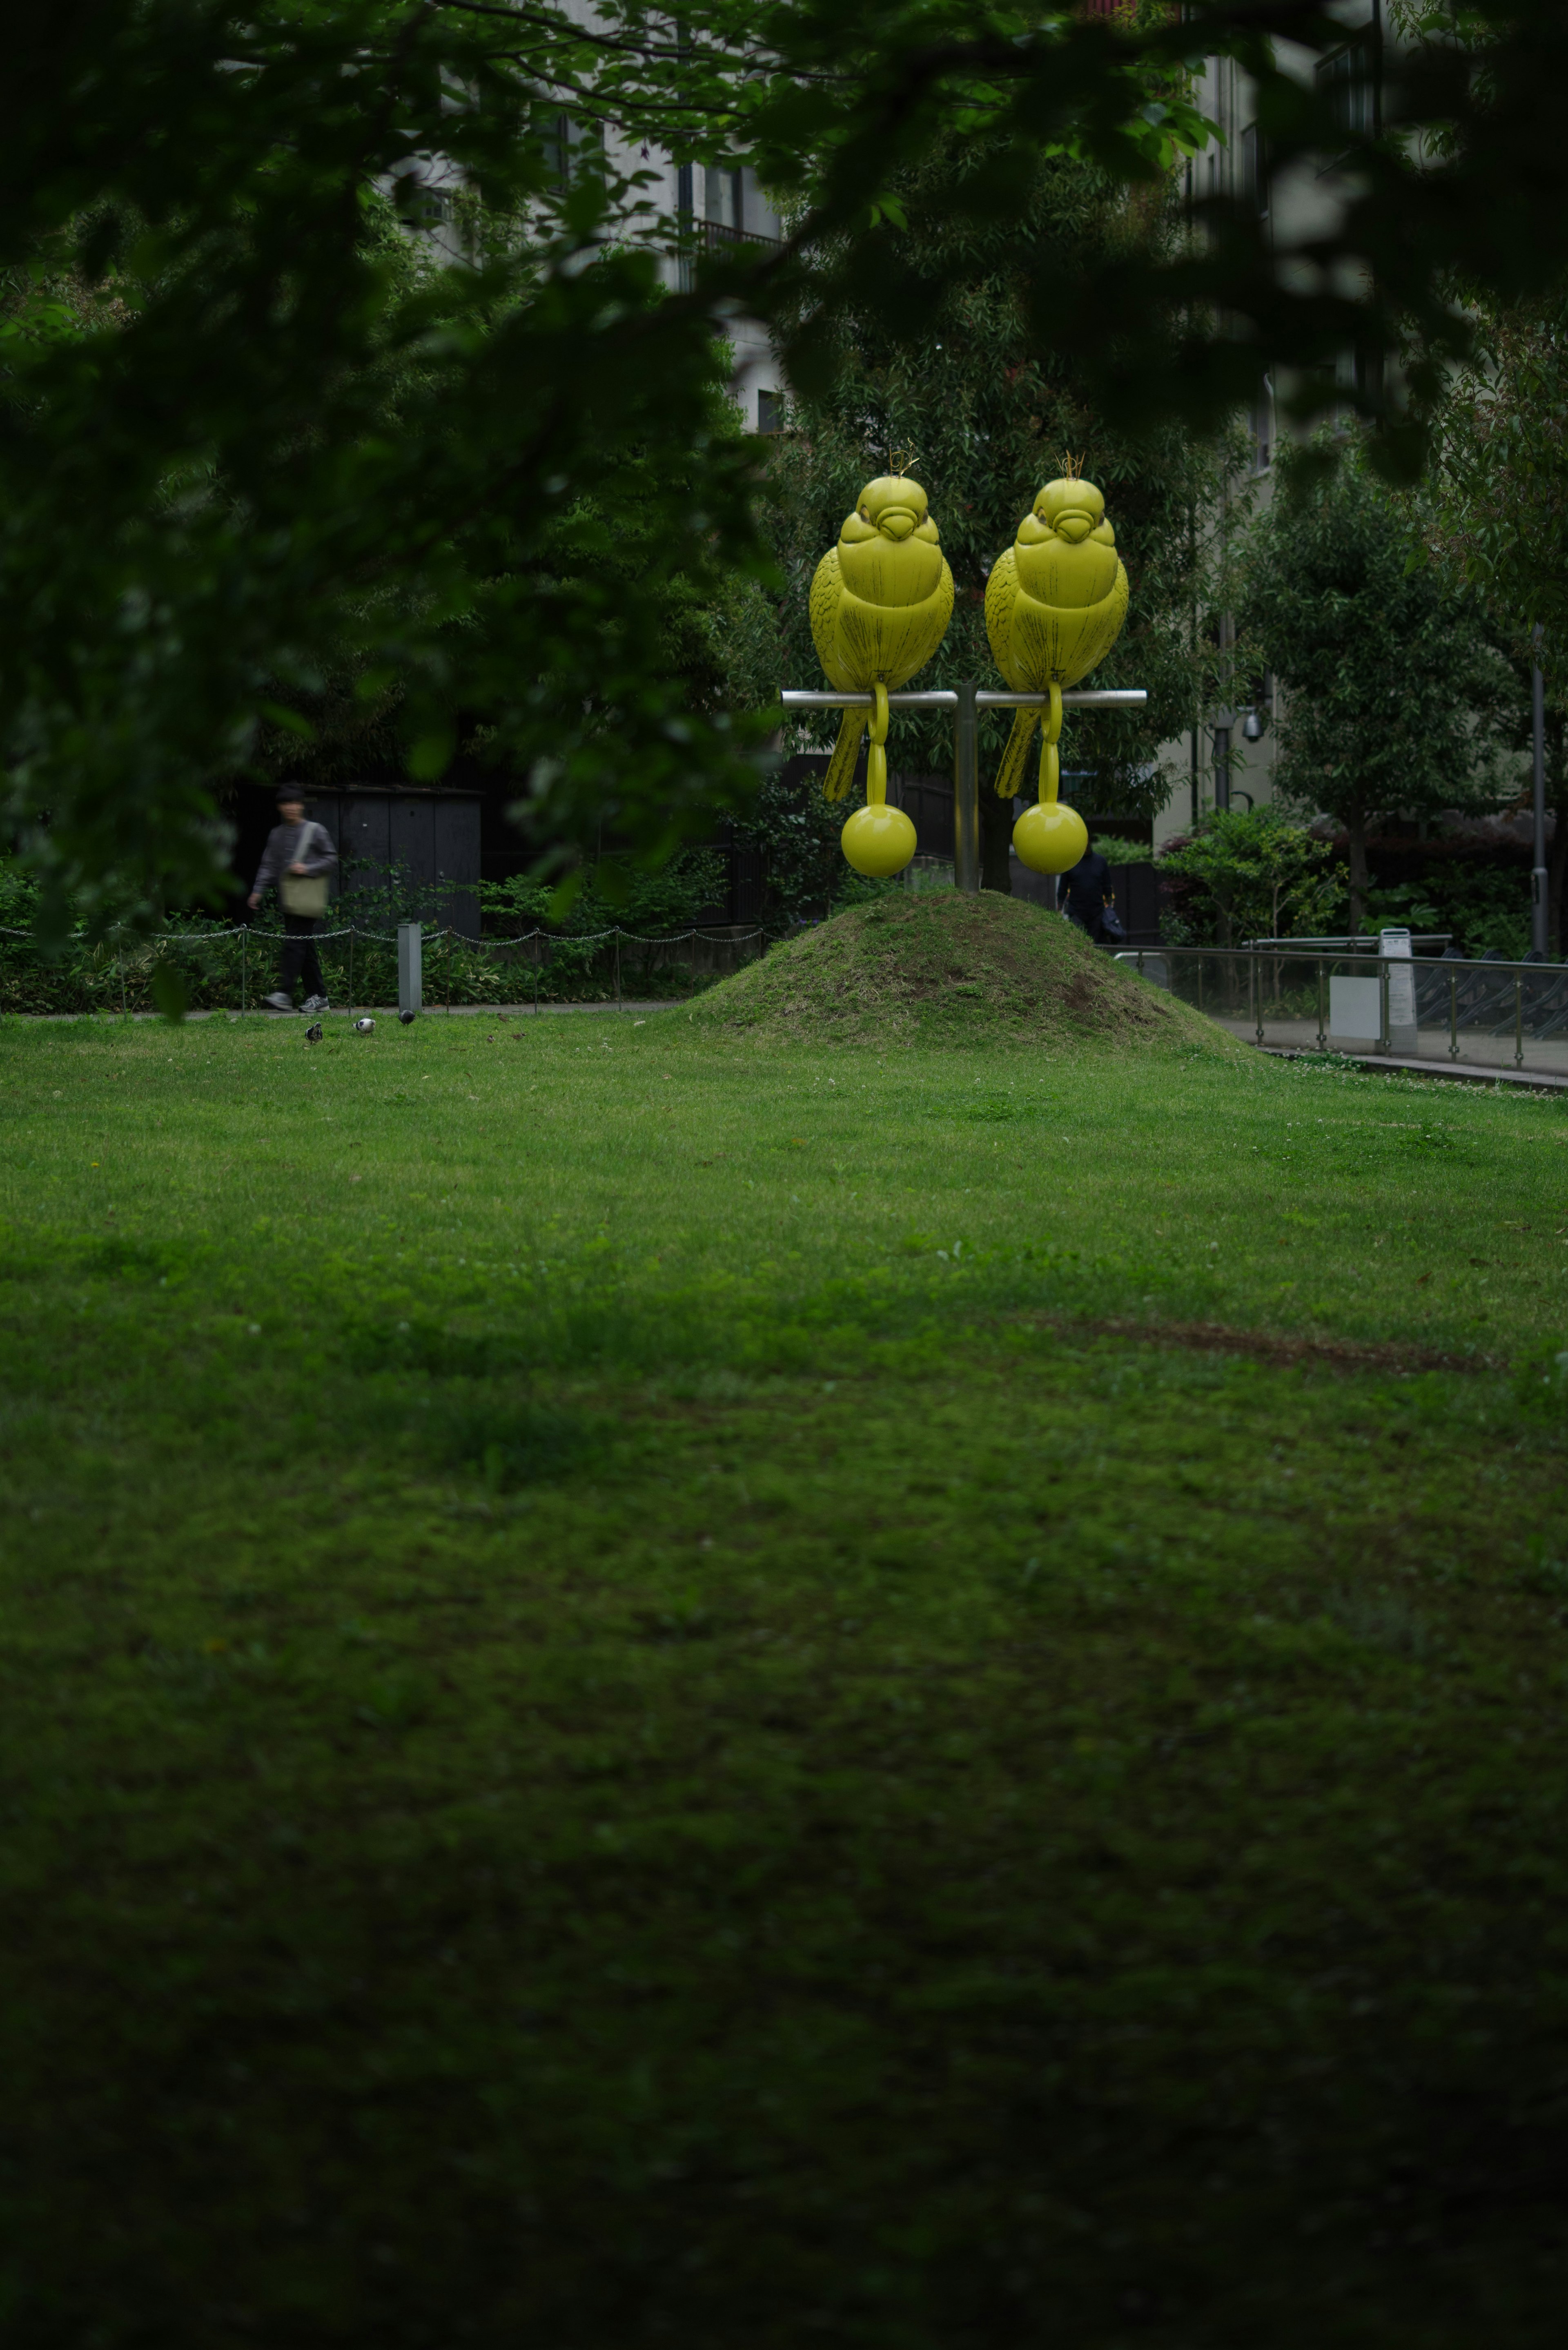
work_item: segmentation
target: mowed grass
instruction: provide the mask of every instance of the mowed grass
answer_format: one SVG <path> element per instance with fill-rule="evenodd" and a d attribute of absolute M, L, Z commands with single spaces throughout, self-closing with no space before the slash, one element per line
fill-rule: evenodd
<path fill-rule="evenodd" d="M 1563 1482 L 1568 1310 L 1568 1106 L 1206 1055 L 776 1047 L 711 1037 L 680 1013 L 418 1024 L 305 1046 L 298 1024 L 6 1027 L 0 1035 L 5 1436 L 3 2267 L 6 2341 L 83 2350 L 250 2345 L 875 2345 L 875 2349 L 1556 2343 L 1568 2274 L 1568 1871 L 1563 1838 L 1568 1593 Z"/>

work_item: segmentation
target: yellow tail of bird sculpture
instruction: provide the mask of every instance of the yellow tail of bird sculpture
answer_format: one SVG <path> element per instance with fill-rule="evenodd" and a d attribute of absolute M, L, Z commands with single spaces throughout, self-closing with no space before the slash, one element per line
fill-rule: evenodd
<path fill-rule="evenodd" d="M 1008 799 L 1023 794 L 1030 741 L 1044 714 L 1046 722 L 1038 789 L 1042 810 L 1056 804 L 1059 782 L 1060 690 L 1076 683 L 1106 657 L 1120 633 L 1128 606 L 1128 586 L 1099 488 L 1081 478 L 1069 459 L 1064 475 L 1042 488 L 1013 542 L 992 570 L 985 599 L 987 630 L 996 664 L 1013 691 L 1051 693 L 1050 712 L 1018 711 L 994 786 L 999 795 Z M 1072 820 L 1087 843 L 1080 818 Z M 1020 855 L 1033 862 L 1019 839 Z"/>
<path fill-rule="evenodd" d="M 947 629 L 953 606 L 953 583 L 922 486 L 903 475 L 888 475 L 867 483 L 841 530 L 837 545 L 819 563 L 810 592 L 809 615 L 814 641 L 830 684 L 843 691 L 873 691 L 904 685 L 936 652 Z M 846 711 L 824 785 L 829 801 L 842 800 L 851 786 L 861 735 L 870 719 L 874 739 L 867 774 L 867 806 L 846 827 L 846 852 L 861 870 L 898 871 L 914 852 L 914 829 L 899 811 L 886 809 L 886 691 L 882 691 L 872 712 Z M 869 853 L 872 835 L 880 841 L 876 865 L 862 865 L 852 846 Z M 882 823 L 864 824 L 875 808 L 885 812 Z M 907 838 L 908 846 L 893 863 L 886 861 Z"/>

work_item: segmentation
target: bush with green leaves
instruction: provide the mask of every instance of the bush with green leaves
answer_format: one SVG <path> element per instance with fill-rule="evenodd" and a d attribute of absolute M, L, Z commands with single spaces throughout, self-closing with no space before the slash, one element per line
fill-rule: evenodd
<path fill-rule="evenodd" d="M 1172 909 L 1162 920 L 1162 932 L 1169 943 L 1213 944 L 1231 949 L 1252 938 L 1320 934 L 1344 920 L 1346 869 L 1335 861 L 1331 847 L 1277 806 L 1263 807 L 1212 812 L 1191 833 L 1167 843 L 1158 860 L 1162 880 L 1178 883 Z"/>
<path fill-rule="evenodd" d="M 1521 958 L 1531 947 L 1531 899 L 1528 869 L 1455 862 L 1431 865 L 1416 880 L 1368 888 L 1365 919 L 1370 931 L 1387 923 L 1447 937 L 1465 955 L 1478 957 L 1493 951 L 1511 960 Z"/>

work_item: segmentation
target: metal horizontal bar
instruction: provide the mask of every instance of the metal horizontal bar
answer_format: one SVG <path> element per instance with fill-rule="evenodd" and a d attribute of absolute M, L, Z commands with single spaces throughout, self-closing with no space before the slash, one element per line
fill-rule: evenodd
<path fill-rule="evenodd" d="M 1379 934 L 1360 934 L 1353 940 L 1347 933 L 1325 936 L 1306 935 L 1292 938 L 1260 938 L 1247 941 L 1245 945 L 1261 950 L 1284 949 L 1296 953 L 1314 951 L 1324 954 L 1362 952 L 1376 955 L 1380 952 Z M 1446 933 L 1410 932 L 1412 945 L 1418 941 L 1448 946 L 1453 934 Z"/>
<path fill-rule="evenodd" d="M 1147 689 L 1064 690 L 1063 705 L 1069 708 L 1141 708 L 1147 703 Z M 1049 696 L 1045 694 L 981 690 L 975 698 L 980 708 L 1044 708 L 1049 706 Z"/>
<path fill-rule="evenodd" d="M 784 709 L 869 709 L 874 705 L 871 692 L 784 690 L 779 698 Z M 1137 708 L 1147 704 L 1147 691 L 1142 689 L 1067 690 L 1061 697 L 1065 707 Z M 956 709 L 959 696 L 952 691 L 929 690 L 888 692 L 889 708 Z M 975 696 L 979 708 L 1023 707 L 1044 709 L 1050 705 L 1048 694 L 981 690 Z"/>
<path fill-rule="evenodd" d="M 784 690 L 779 697 L 785 709 L 871 709 L 874 696 L 868 691 L 860 692 Z M 945 689 L 910 691 L 889 691 L 888 701 L 892 709 L 921 708 L 955 710 L 958 703 L 957 692 Z"/>

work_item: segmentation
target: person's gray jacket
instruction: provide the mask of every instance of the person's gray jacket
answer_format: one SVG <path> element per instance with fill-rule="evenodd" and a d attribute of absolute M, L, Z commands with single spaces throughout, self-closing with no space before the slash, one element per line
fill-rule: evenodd
<path fill-rule="evenodd" d="M 295 862 L 304 864 L 308 878 L 329 872 L 337 862 L 337 853 L 324 827 L 306 817 L 301 825 L 279 824 L 270 831 L 253 888 L 258 895 L 278 879 Z"/>

